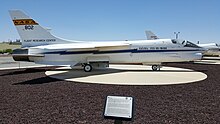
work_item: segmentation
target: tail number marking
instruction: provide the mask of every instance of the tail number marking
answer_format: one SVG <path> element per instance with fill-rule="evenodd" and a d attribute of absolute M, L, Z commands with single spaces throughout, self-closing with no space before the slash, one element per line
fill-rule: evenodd
<path fill-rule="evenodd" d="M 25 25 L 25 30 L 33 30 L 34 28 L 34 26 L 32 25 Z"/>

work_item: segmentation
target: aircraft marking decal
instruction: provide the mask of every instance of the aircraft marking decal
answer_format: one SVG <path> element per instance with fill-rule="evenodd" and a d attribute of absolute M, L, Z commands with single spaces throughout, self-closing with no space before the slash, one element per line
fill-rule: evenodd
<path fill-rule="evenodd" d="M 32 19 L 19 19 L 17 20 L 13 20 L 15 26 L 20 25 L 37 25 L 39 24 Z"/>

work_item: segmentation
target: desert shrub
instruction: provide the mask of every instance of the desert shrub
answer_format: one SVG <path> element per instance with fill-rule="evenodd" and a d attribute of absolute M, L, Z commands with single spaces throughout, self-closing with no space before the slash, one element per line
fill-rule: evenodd
<path fill-rule="evenodd" d="M 2 53 L 6 53 L 6 50 L 4 49 L 3 48 Z"/>
<path fill-rule="evenodd" d="M 11 49 L 6 49 L 5 52 L 6 53 L 12 54 L 13 50 Z"/>

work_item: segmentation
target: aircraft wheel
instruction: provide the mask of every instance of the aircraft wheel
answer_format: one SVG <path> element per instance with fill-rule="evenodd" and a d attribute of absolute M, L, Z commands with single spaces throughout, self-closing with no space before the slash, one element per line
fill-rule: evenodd
<path fill-rule="evenodd" d="M 160 66 L 158 65 L 152 65 L 152 70 L 155 71 L 160 70 Z"/>
<path fill-rule="evenodd" d="M 84 71 L 87 72 L 91 72 L 92 68 L 93 67 L 89 64 L 85 64 L 84 67 Z"/>

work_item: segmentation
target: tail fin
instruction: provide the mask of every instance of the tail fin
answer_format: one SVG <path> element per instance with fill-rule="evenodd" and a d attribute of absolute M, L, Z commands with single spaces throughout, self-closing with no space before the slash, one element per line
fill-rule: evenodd
<path fill-rule="evenodd" d="M 19 10 L 10 10 L 9 12 L 15 26 L 20 36 L 22 43 L 22 47 L 30 47 L 43 45 L 56 44 L 61 43 L 65 43 L 70 42 L 61 39 L 54 36 L 46 29 L 41 26 L 35 21 L 28 16 L 26 14 Z"/>
<path fill-rule="evenodd" d="M 148 40 L 152 40 L 159 39 L 152 31 L 145 31 L 146 35 Z"/>

